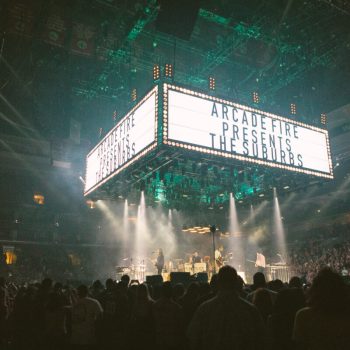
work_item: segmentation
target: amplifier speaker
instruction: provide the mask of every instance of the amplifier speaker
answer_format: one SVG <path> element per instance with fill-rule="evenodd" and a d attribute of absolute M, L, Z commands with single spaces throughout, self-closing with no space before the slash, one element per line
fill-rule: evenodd
<path fill-rule="evenodd" d="M 161 275 L 148 275 L 150 276 L 146 276 L 146 283 L 147 283 L 154 286 L 157 285 L 161 285 L 163 283 L 163 279 Z"/>
<path fill-rule="evenodd" d="M 191 281 L 191 277 L 189 272 L 172 272 L 170 275 L 170 280 L 173 285 L 180 283 L 182 283 L 184 286 L 188 286 Z"/>

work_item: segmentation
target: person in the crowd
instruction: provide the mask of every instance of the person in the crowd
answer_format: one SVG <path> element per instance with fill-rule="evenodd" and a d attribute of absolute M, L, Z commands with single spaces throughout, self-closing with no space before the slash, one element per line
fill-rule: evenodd
<path fill-rule="evenodd" d="M 96 322 L 101 318 L 103 311 L 99 301 L 88 296 L 88 288 L 84 285 L 80 285 L 77 290 L 78 292 L 78 299 L 76 303 L 72 306 L 71 313 L 71 337 L 70 342 L 73 346 L 73 348 L 80 349 L 88 350 L 92 348 L 96 343 Z"/>
<path fill-rule="evenodd" d="M 131 305 L 132 305 L 128 296 L 128 291 L 127 282 L 122 281 L 117 284 L 115 284 L 113 292 L 110 299 L 114 304 L 107 305 L 107 316 L 103 315 L 103 321 L 101 324 L 100 334 L 102 337 L 99 344 L 105 344 L 105 348 L 115 349 L 116 348 L 123 348 L 128 346 L 129 342 L 126 336 L 128 330 L 130 317 Z M 103 326 L 107 324 L 106 328 Z"/>
<path fill-rule="evenodd" d="M 130 281 L 130 276 L 126 274 L 124 274 L 121 278 L 121 282 L 125 283 L 125 284 L 128 288 Z"/>
<path fill-rule="evenodd" d="M 42 337 L 40 333 L 43 331 L 43 325 L 40 321 L 40 328 L 39 325 L 39 310 L 37 300 L 38 289 L 34 285 L 30 285 L 27 287 L 21 287 L 15 299 L 13 312 L 11 316 L 12 330 L 12 344 L 15 350 L 37 349 L 41 345 L 40 341 Z"/>
<path fill-rule="evenodd" d="M 260 313 L 265 323 L 267 323 L 267 318 L 271 315 L 273 307 L 272 300 L 271 296 L 267 289 L 261 288 L 260 288 L 255 291 L 252 302 L 256 306 Z"/>
<path fill-rule="evenodd" d="M 203 282 L 199 284 L 199 297 L 197 301 L 197 306 L 198 306 L 202 303 L 201 300 L 203 297 L 207 297 L 211 292 L 211 288 L 209 283 L 207 282 Z"/>
<path fill-rule="evenodd" d="M 170 282 L 164 282 L 161 289 L 161 297 L 153 304 L 153 311 L 155 323 L 156 337 L 156 349 L 178 350 L 182 345 L 184 341 L 184 325 L 183 312 L 181 306 L 172 300 L 172 286 Z"/>
<path fill-rule="evenodd" d="M 301 278 L 297 276 L 293 276 L 289 281 L 289 288 L 299 288 L 301 289 L 303 285 Z"/>
<path fill-rule="evenodd" d="M 187 327 L 192 318 L 198 304 L 200 288 L 199 284 L 195 282 L 193 282 L 188 286 L 187 290 L 184 295 L 179 301 L 179 302 L 183 309 L 184 315 L 185 327 Z"/>
<path fill-rule="evenodd" d="M 60 287 L 55 285 L 55 291 L 51 293 L 47 303 L 45 306 L 44 340 L 43 338 L 44 347 L 49 348 L 53 350 L 60 350 L 67 345 L 66 315 L 67 316 L 65 307 L 66 305 L 66 301 L 59 288 Z"/>
<path fill-rule="evenodd" d="M 281 279 L 274 279 L 276 280 L 269 281 L 267 284 L 267 289 L 270 291 L 276 292 L 277 293 L 283 289 L 285 288 L 285 286 Z M 274 300 L 276 296 L 277 295 L 274 295 Z"/>
<path fill-rule="evenodd" d="M 247 293 L 244 288 L 245 287 L 245 283 L 242 277 L 238 275 L 237 278 L 237 290 L 240 296 L 241 297 L 245 299 L 246 299 L 248 294 Z"/>
<path fill-rule="evenodd" d="M 150 297 L 147 285 L 145 284 L 140 284 L 137 288 L 137 294 L 135 303 L 131 312 L 128 331 L 129 337 L 133 340 L 129 343 L 131 348 L 137 350 L 143 347 L 150 348 L 154 345 L 155 341 L 155 327 L 153 313 L 154 300 Z"/>
<path fill-rule="evenodd" d="M 101 344 L 104 348 L 107 348 L 115 346 L 118 344 L 118 339 L 117 339 L 115 330 L 116 326 L 116 286 L 113 280 L 110 278 L 106 280 L 105 287 L 106 287 L 99 295 L 98 299 L 102 307 L 103 311 L 103 316 L 101 320 L 98 325 L 98 339 Z"/>
<path fill-rule="evenodd" d="M 218 289 L 217 282 L 218 276 L 217 274 L 213 274 L 209 284 L 210 288 L 209 292 L 200 296 L 199 301 L 198 299 L 197 307 L 203 303 L 204 302 L 211 299 L 216 296 Z"/>
<path fill-rule="evenodd" d="M 273 350 L 277 350 L 281 349 L 288 350 L 294 350 L 294 345 L 292 339 L 292 334 L 296 312 L 305 306 L 305 296 L 301 288 L 287 288 L 280 291 L 277 296 L 276 301 L 274 305 L 272 314 L 268 319 L 268 328 L 271 340 L 271 345 Z"/>
<path fill-rule="evenodd" d="M 91 297 L 98 300 L 101 294 L 104 290 L 103 284 L 102 284 L 100 280 L 95 280 L 97 281 L 94 281 L 90 289 L 90 293 Z"/>
<path fill-rule="evenodd" d="M 296 315 L 293 336 L 297 349 L 304 350 L 340 350 L 349 348 L 350 340 L 350 306 L 349 291 L 341 276 L 328 268 L 324 268 L 318 273 L 314 279 L 308 295 L 308 307 L 299 310 Z"/>
<path fill-rule="evenodd" d="M 247 350 L 260 349 L 265 349 L 266 343 L 266 336 L 263 322 L 258 310 L 252 305 L 238 296 L 237 287 L 237 272 L 232 266 L 224 266 L 219 270 L 218 277 L 218 295 L 199 306 L 188 328 L 187 334 L 193 350 L 226 349 L 243 349 Z"/>
<path fill-rule="evenodd" d="M 257 289 L 262 288 L 267 289 L 271 296 L 273 304 L 276 298 L 277 294 L 277 293 L 267 288 L 267 284 L 266 282 L 265 275 L 261 272 L 256 272 L 253 276 L 253 284 L 251 288 L 252 290 L 252 292 L 247 295 L 247 300 L 250 302 L 252 302 L 254 297 L 254 295 Z"/>
<path fill-rule="evenodd" d="M 179 303 L 179 301 L 183 296 L 185 293 L 185 288 L 183 284 L 181 283 L 177 283 L 173 288 L 173 300 L 178 303 Z"/>

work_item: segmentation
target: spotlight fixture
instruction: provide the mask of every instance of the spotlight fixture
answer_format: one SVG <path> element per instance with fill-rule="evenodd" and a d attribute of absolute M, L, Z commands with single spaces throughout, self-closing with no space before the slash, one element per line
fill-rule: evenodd
<path fill-rule="evenodd" d="M 209 89 L 211 90 L 215 90 L 216 86 L 216 82 L 215 78 L 210 76 L 209 79 Z"/>
<path fill-rule="evenodd" d="M 258 92 L 254 91 L 252 95 L 253 101 L 253 103 L 258 104 L 260 102 L 260 98 Z"/>
<path fill-rule="evenodd" d="M 136 88 L 133 88 L 131 94 L 131 99 L 134 103 L 137 99 L 137 92 Z"/>
<path fill-rule="evenodd" d="M 160 66 L 157 64 L 156 63 L 153 67 L 153 81 L 156 82 L 160 79 Z"/>
<path fill-rule="evenodd" d="M 325 113 L 322 113 L 320 117 L 320 121 L 322 125 L 326 125 L 327 123 L 327 117 Z"/>
<path fill-rule="evenodd" d="M 168 78 L 173 78 L 173 65 L 168 63 L 166 63 L 165 66 L 165 77 Z"/>
<path fill-rule="evenodd" d="M 296 104 L 295 103 L 291 103 L 290 106 L 290 112 L 292 115 L 296 115 Z"/>

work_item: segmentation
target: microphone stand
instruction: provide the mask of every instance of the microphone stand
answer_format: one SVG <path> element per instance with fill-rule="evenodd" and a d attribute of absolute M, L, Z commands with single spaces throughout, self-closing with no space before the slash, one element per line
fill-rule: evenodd
<path fill-rule="evenodd" d="M 215 225 L 211 225 L 210 227 L 210 231 L 212 235 L 212 243 L 213 253 L 214 269 L 213 268 L 214 274 L 216 274 L 216 264 L 215 253 L 216 249 L 215 244 L 215 237 L 216 227 Z"/>

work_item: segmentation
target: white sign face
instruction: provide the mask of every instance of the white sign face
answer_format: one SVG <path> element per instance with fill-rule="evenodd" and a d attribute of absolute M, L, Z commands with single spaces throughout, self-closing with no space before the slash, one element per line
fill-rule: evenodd
<path fill-rule="evenodd" d="M 94 148 L 87 156 L 86 163 L 85 189 L 84 194 L 88 194 L 124 169 L 156 146 L 157 132 L 157 116 L 158 88 L 154 87 L 124 118 L 122 118 L 117 124 Z"/>
<path fill-rule="evenodd" d="M 328 178 L 333 178 L 328 134 L 326 130 L 248 107 L 178 87 L 164 84 L 164 115 L 166 126 L 162 142 L 166 144 L 187 149 L 264 165 L 282 168 Z"/>

